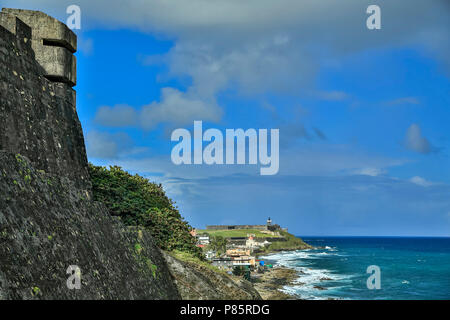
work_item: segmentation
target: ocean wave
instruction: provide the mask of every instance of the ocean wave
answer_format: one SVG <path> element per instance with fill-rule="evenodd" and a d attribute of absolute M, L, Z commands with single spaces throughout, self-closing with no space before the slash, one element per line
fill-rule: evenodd
<path fill-rule="evenodd" d="M 303 285 L 301 286 L 297 286 L 286 286 L 279 291 L 281 291 L 287 294 L 296 296 L 301 299 L 314 300 L 331 300 L 329 299 L 338 300 L 344 300 L 344 298 L 340 296 L 338 290 L 343 287 L 338 287 L 328 288 L 325 290 L 320 290 L 312 286 Z"/>
<path fill-rule="evenodd" d="M 265 256 L 261 256 L 260 259 L 274 260 L 279 264 L 284 264 L 290 261 L 296 261 L 300 259 L 304 259 L 310 257 L 312 253 L 309 251 L 304 250 L 306 251 L 281 251 L 281 252 Z"/>
<path fill-rule="evenodd" d="M 311 268 L 311 261 L 308 260 L 322 259 L 328 256 L 334 256 L 339 255 L 329 250 L 334 248 L 328 247 L 327 251 L 310 250 L 308 251 L 286 251 L 277 253 L 260 258 L 274 261 L 274 266 L 281 266 L 293 269 L 298 272 L 298 278 L 294 280 L 292 285 L 286 286 L 281 290 L 286 293 L 299 296 L 303 299 L 339 299 L 339 290 L 346 286 L 347 283 L 351 282 L 352 275 L 335 274 L 332 270 L 316 268 Z"/>
<path fill-rule="evenodd" d="M 315 254 L 317 256 L 330 255 L 334 255 L 336 254 L 332 254 L 328 252 L 320 252 Z"/>

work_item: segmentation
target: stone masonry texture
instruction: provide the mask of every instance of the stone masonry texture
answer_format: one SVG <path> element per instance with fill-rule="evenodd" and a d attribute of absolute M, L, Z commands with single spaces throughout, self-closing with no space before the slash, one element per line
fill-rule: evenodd
<path fill-rule="evenodd" d="M 74 83 L 57 77 L 49 77 L 47 61 L 37 58 L 39 49 L 46 34 L 53 37 L 55 48 L 65 49 L 71 56 L 76 49 L 76 37 L 61 24 L 36 11 L 23 11 L 4 10 L 0 15 L 0 299 L 179 299 L 180 295 L 161 252 L 155 245 L 150 235 L 144 230 L 126 228 L 120 222 L 111 217 L 103 205 L 92 200 L 92 189 L 89 179 L 83 134 L 76 110 L 75 92 L 71 87 Z M 66 284 L 68 278 L 67 267 L 77 265 L 81 271 L 81 289 L 69 289 Z M 45 25 L 33 28 L 33 19 L 51 21 L 47 31 Z M 74 70 L 73 60 L 55 60 L 56 64 L 66 61 L 69 65 L 61 69 Z"/>

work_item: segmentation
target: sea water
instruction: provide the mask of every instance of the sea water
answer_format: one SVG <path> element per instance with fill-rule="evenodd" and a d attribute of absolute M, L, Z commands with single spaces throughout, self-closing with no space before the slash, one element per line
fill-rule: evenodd
<path fill-rule="evenodd" d="M 283 292 L 294 294 L 303 299 L 450 299 L 450 238 L 405 237 L 300 237 L 306 242 L 312 245 L 317 249 L 286 252 L 282 252 L 260 258 L 269 263 L 293 268 L 298 271 L 299 276 L 293 285 L 285 286 Z M 367 284 L 367 279 L 372 275 L 367 272 L 367 268 L 372 265 L 377 265 L 381 270 L 380 274 L 381 288 L 369 290 Z"/>

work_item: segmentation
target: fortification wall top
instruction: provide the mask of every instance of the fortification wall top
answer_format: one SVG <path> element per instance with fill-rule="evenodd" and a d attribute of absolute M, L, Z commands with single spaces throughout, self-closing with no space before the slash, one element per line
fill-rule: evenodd
<path fill-rule="evenodd" d="M 25 24 L 29 26 L 31 33 L 26 36 L 21 36 L 31 40 L 31 46 L 34 51 L 36 59 L 45 71 L 46 78 L 53 82 L 61 82 L 66 83 L 72 86 L 76 86 L 76 58 L 73 54 L 77 49 L 77 37 L 66 25 L 54 18 L 40 11 L 24 10 L 19 9 L 3 8 L 0 17 L 0 24 L 11 32 L 16 34 L 19 38 L 18 30 L 22 30 L 24 28 L 17 28 L 17 23 L 14 17 L 19 19 Z"/>

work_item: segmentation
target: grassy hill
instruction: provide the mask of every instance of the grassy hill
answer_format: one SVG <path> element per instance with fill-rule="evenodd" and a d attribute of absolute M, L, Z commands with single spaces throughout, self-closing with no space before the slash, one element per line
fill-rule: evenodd
<path fill-rule="evenodd" d="M 280 231 L 281 235 L 286 239 L 286 241 L 274 242 L 269 245 L 262 250 L 264 253 L 268 253 L 287 250 L 298 250 L 311 249 L 312 247 L 301 239 L 287 232 L 283 231 Z"/>
<path fill-rule="evenodd" d="M 198 234 L 206 233 L 213 237 L 216 236 L 220 236 L 225 238 L 234 237 L 245 237 L 249 234 L 255 234 L 256 237 L 265 238 L 271 238 L 276 237 L 285 238 L 287 241 L 276 241 L 265 247 L 258 250 L 258 254 L 265 254 L 279 251 L 288 250 L 298 250 L 309 249 L 313 247 L 306 243 L 301 239 L 285 231 L 279 231 L 281 236 L 274 236 L 267 234 L 263 233 L 259 230 L 251 229 L 235 229 L 233 230 L 197 230 Z"/>

